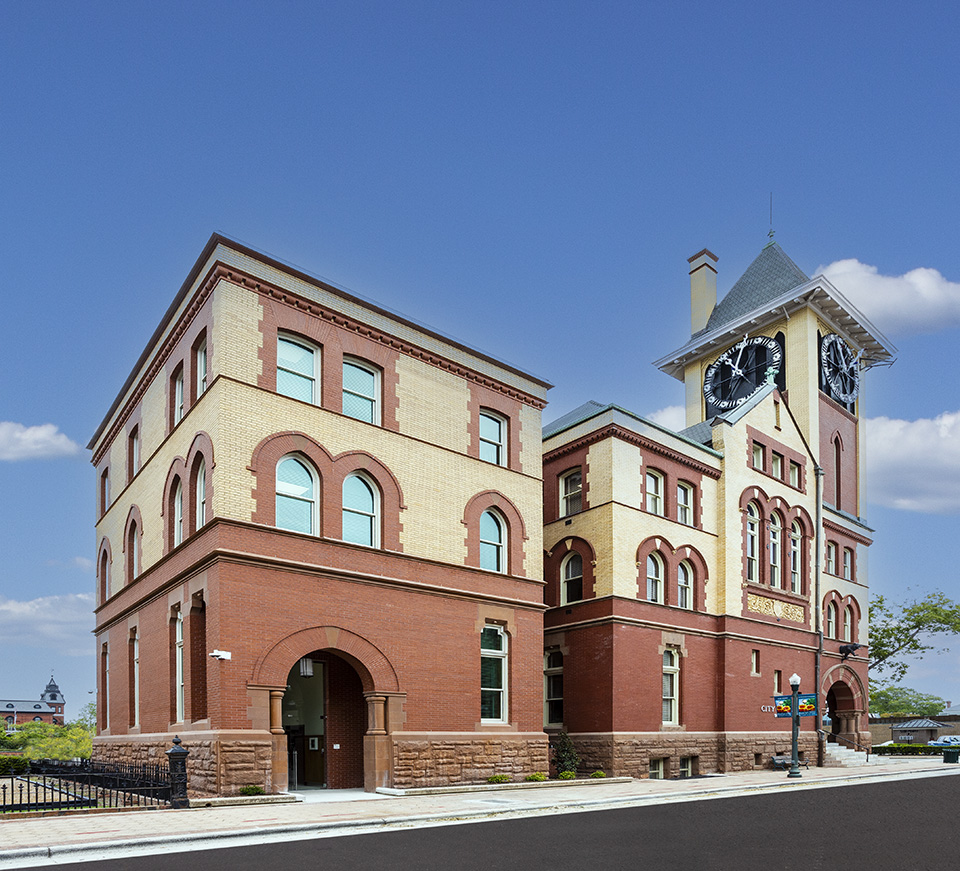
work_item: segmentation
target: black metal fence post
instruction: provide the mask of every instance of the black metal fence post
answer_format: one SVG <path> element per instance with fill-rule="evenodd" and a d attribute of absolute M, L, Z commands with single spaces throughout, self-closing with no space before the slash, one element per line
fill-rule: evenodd
<path fill-rule="evenodd" d="M 181 740 L 178 735 L 173 740 L 174 747 L 166 751 L 169 766 L 171 789 L 170 807 L 174 809 L 189 808 L 189 800 L 187 794 L 187 782 L 186 761 L 189 751 L 181 746 Z"/>

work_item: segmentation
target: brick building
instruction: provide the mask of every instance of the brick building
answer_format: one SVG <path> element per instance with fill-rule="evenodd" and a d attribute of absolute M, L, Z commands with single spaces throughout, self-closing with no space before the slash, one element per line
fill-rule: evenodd
<path fill-rule="evenodd" d="M 615 406 L 589 403 L 541 429 L 547 383 L 215 234 L 197 261 L 89 445 L 97 472 L 98 759 L 156 760 L 177 733 L 188 747 L 191 790 L 229 794 L 250 783 L 278 792 L 292 783 L 368 789 L 451 783 L 548 769 L 548 733 L 570 731 L 587 764 L 619 775 L 665 776 L 754 767 L 784 748 L 790 721 L 773 719 L 773 698 L 796 670 L 806 691 L 817 689 L 835 736 L 866 743 L 866 659 L 838 648 L 867 639 L 865 553 L 871 534 L 860 518 L 860 370 L 892 360 L 894 348 L 822 277 L 811 280 L 772 242 L 718 304 L 714 254 L 691 257 L 692 337 L 658 366 L 685 384 L 687 427 L 674 433 Z M 816 752 L 815 721 L 805 720 L 802 747 Z"/>
<path fill-rule="evenodd" d="M 0 699 L 0 716 L 7 731 L 13 730 L 15 726 L 30 722 L 42 722 L 60 725 L 64 724 L 65 700 L 52 674 L 50 680 L 37 700 Z"/>
<path fill-rule="evenodd" d="M 862 429 L 859 425 L 860 369 L 891 361 L 894 349 L 840 293 L 822 277 L 811 280 L 771 241 L 718 304 L 714 255 L 706 250 L 690 259 L 692 334 L 688 344 L 655 364 L 685 384 L 687 428 L 674 433 L 615 406 L 587 403 L 544 429 L 545 661 L 545 718 L 547 731 L 566 729 L 589 765 L 617 774 L 659 777 L 751 768 L 790 748 L 790 720 L 773 717 L 774 695 L 790 693 L 789 675 L 801 675 L 801 692 L 817 692 L 830 740 L 868 744 L 866 657 L 840 653 L 840 645 L 867 642 L 866 552 L 872 531 L 860 520 Z M 801 753 L 817 758 L 816 718 L 802 720 Z"/>
<path fill-rule="evenodd" d="M 97 759 L 155 759 L 177 733 L 189 749 L 190 786 L 195 792 L 230 793 L 249 783 L 277 792 L 291 782 L 344 787 L 406 786 L 483 778 L 497 772 L 545 770 L 548 743 L 542 727 L 541 413 L 548 384 L 221 237 L 212 237 L 90 443 L 98 481 L 98 595 L 96 636 L 99 650 Z"/>

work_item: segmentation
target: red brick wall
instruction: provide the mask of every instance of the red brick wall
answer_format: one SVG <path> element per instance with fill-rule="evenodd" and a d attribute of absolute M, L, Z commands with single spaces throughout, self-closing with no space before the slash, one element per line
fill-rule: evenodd
<path fill-rule="evenodd" d="M 359 675 L 346 661 L 334 655 L 327 654 L 316 658 L 325 663 L 327 672 L 326 701 L 326 738 L 327 784 L 329 788 L 364 788 L 363 752 L 363 737 L 366 731 L 366 704 Z"/>
<path fill-rule="evenodd" d="M 820 423 L 820 463 L 824 470 L 823 497 L 826 504 L 833 505 L 853 515 L 858 516 L 858 422 L 856 417 L 822 394 L 819 405 Z M 840 505 L 836 504 L 837 485 L 834 440 L 838 435 L 842 444 L 840 455 Z"/>

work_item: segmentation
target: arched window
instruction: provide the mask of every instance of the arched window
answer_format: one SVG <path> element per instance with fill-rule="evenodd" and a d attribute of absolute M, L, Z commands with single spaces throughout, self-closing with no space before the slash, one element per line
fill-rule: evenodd
<path fill-rule="evenodd" d="M 315 534 L 317 526 L 317 493 L 316 482 L 313 471 L 297 457 L 287 456 L 278 463 L 276 477 L 276 524 L 278 528 L 309 534 Z"/>
<path fill-rule="evenodd" d="M 100 507 L 101 515 L 105 513 L 109 507 L 110 502 L 109 469 L 105 468 L 101 474 L 100 479 Z"/>
<path fill-rule="evenodd" d="M 848 642 L 852 642 L 853 638 L 853 614 L 851 606 L 848 606 L 844 608 L 843 614 L 842 635 L 842 640 Z"/>
<path fill-rule="evenodd" d="M 110 594 L 109 571 L 109 558 L 107 548 L 101 551 L 99 570 L 100 592 L 100 603 L 106 601 Z"/>
<path fill-rule="evenodd" d="M 791 575 L 790 586 L 791 592 L 797 593 L 801 593 L 802 541 L 802 531 L 799 521 L 794 521 L 791 526 L 790 539 L 790 569 Z"/>
<path fill-rule="evenodd" d="M 183 489 L 181 480 L 178 478 L 176 481 L 172 498 L 172 539 L 174 548 L 183 542 Z"/>
<path fill-rule="evenodd" d="M 128 529 L 127 538 L 126 562 L 127 568 L 127 583 L 129 583 L 137 577 L 140 573 L 139 534 L 138 526 L 136 521 L 131 521 Z"/>
<path fill-rule="evenodd" d="M 829 638 L 837 638 L 837 606 L 835 602 L 830 602 L 826 610 L 825 631 L 825 636 Z"/>
<path fill-rule="evenodd" d="M 319 404 L 318 388 L 319 380 L 319 354 L 318 350 L 304 342 L 278 336 L 277 347 L 277 393 L 309 403 Z"/>
<path fill-rule="evenodd" d="M 505 523 L 493 510 L 487 510 L 480 516 L 480 567 L 489 571 L 500 572 L 505 572 Z"/>
<path fill-rule="evenodd" d="M 770 519 L 769 530 L 769 546 L 770 568 L 769 582 L 771 587 L 778 588 L 782 587 L 782 540 L 783 524 L 779 513 L 773 512 Z"/>
<path fill-rule="evenodd" d="M 746 564 L 748 581 L 759 582 L 760 518 L 759 510 L 754 502 L 747 504 L 746 537 Z"/>
<path fill-rule="evenodd" d="M 647 556 L 647 597 L 649 601 L 657 603 L 663 603 L 663 563 L 659 554 L 654 553 Z"/>
<path fill-rule="evenodd" d="M 693 572 L 688 562 L 682 561 L 678 567 L 678 599 L 677 603 L 680 608 L 689 609 L 693 609 Z"/>
<path fill-rule="evenodd" d="M 360 474 L 351 474 L 345 480 L 343 486 L 342 513 L 342 539 L 347 542 L 372 547 L 379 547 L 379 491 Z"/>
<path fill-rule="evenodd" d="M 207 518 L 206 475 L 204 458 L 200 457 L 195 466 L 194 476 L 195 484 L 195 518 L 196 530 L 205 525 Z"/>
<path fill-rule="evenodd" d="M 380 374 L 378 370 L 360 361 L 343 359 L 343 385 L 342 408 L 344 414 L 362 421 L 375 424 L 380 424 Z"/>
<path fill-rule="evenodd" d="M 833 440 L 834 450 L 835 507 L 841 509 L 841 472 L 842 444 L 838 434 Z"/>
<path fill-rule="evenodd" d="M 583 596 L 583 564 L 581 555 L 573 551 L 562 561 L 561 605 L 581 600 Z"/>

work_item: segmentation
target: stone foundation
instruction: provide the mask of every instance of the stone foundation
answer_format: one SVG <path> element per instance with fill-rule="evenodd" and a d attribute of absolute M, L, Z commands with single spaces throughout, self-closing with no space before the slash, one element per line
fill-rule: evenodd
<path fill-rule="evenodd" d="M 407 788 L 459 784 L 482 783 L 495 774 L 504 774 L 518 778 L 534 772 L 547 772 L 549 763 L 548 744 L 545 735 L 483 735 L 475 734 L 444 737 L 393 735 L 393 788 Z"/>
<path fill-rule="evenodd" d="M 287 784 L 273 784 L 272 767 L 273 743 L 268 732 L 224 733 L 204 731 L 191 733 L 179 733 L 183 747 L 189 751 L 187 759 L 188 792 L 191 797 L 218 795 L 236 795 L 243 785 L 260 785 L 268 794 L 281 791 Z M 173 733 L 136 736 L 99 736 L 93 740 L 92 758 L 96 761 L 114 764 L 167 764 L 166 751 L 173 747 Z"/>
<path fill-rule="evenodd" d="M 651 759 L 664 759 L 665 777 L 675 776 L 679 772 L 680 758 L 693 757 L 693 774 L 701 774 L 751 770 L 771 767 L 773 755 L 791 755 L 791 737 L 789 733 L 703 733 L 665 732 L 661 733 L 607 733 L 571 734 L 570 738 L 581 757 L 580 771 L 585 773 L 600 769 L 611 776 L 648 777 Z M 817 763 L 817 735 L 804 733 L 800 736 L 798 747 L 802 757 L 812 765 Z"/>

